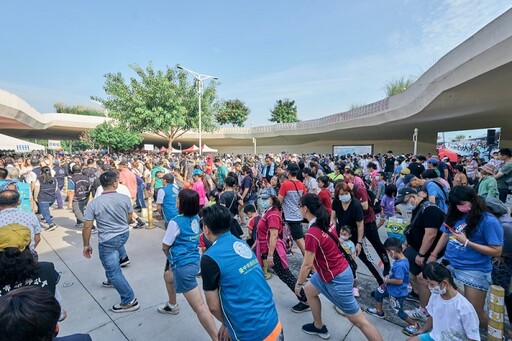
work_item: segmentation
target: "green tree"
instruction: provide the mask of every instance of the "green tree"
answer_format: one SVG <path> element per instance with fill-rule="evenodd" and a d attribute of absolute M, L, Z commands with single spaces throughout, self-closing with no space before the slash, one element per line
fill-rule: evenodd
<path fill-rule="evenodd" d="M 107 147 L 108 146 L 117 151 L 130 149 L 142 142 L 143 138 L 139 133 L 129 130 L 126 126 L 113 124 L 112 122 L 105 122 L 100 124 L 94 129 L 89 131 L 88 133 L 92 141 L 99 146 Z"/>
<path fill-rule="evenodd" d="M 299 121 L 298 116 L 298 112 L 296 104 L 295 106 L 295 101 L 288 99 L 282 100 L 277 100 L 272 110 L 270 110 L 271 114 L 270 122 L 281 123 L 291 123 Z"/>
<path fill-rule="evenodd" d="M 104 117 L 105 113 L 96 109 L 96 108 L 82 106 L 76 105 L 72 106 L 66 105 L 62 103 L 54 103 L 54 107 L 57 113 L 70 114 L 74 114 L 90 116 L 99 116 Z"/>
<path fill-rule="evenodd" d="M 466 139 L 466 136 L 461 134 L 456 136 L 455 137 L 452 141 L 455 142 L 461 141 Z"/>
<path fill-rule="evenodd" d="M 91 97 L 100 103 L 109 111 L 109 116 L 119 121 L 119 123 L 134 132 L 147 132 L 156 134 L 168 140 L 168 149 L 171 149 L 173 140 L 178 138 L 189 130 L 194 130 L 198 128 L 198 88 L 196 82 L 190 82 L 185 71 L 181 70 L 176 67 L 163 70 L 154 70 L 151 63 L 144 69 L 137 65 L 129 65 L 136 74 L 137 78 L 131 77 L 127 83 L 121 73 L 106 73 L 104 88 L 107 98 Z M 205 85 L 202 97 L 202 131 L 213 131 L 215 127 L 214 114 L 218 107 L 216 89 L 217 83 L 213 81 Z"/>
<path fill-rule="evenodd" d="M 414 77 L 408 76 L 410 77 L 402 77 L 393 80 L 387 84 L 386 83 L 385 89 L 387 97 L 391 97 L 392 96 L 403 92 L 409 88 L 415 81 Z"/>
<path fill-rule="evenodd" d="M 219 110 L 215 115 L 217 122 L 222 125 L 227 124 L 231 124 L 234 126 L 242 127 L 247 119 L 250 112 L 250 109 L 246 106 L 244 102 L 238 99 L 222 101 Z"/>

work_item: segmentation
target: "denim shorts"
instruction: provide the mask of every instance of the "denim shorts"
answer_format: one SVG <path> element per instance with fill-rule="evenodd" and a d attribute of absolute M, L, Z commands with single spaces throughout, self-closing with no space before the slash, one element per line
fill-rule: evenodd
<path fill-rule="evenodd" d="M 353 275 L 350 267 L 347 267 L 344 271 L 339 274 L 329 283 L 323 282 L 317 272 L 311 277 L 310 281 L 313 286 L 330 301 L 343 311 L 346 315 L 353 315 L 359 312 L 360 308 L 353 294 Z"/>
<path fill-rule="evenodd" d="M 199 271 L 199 263 L 192 263 L 173 269 L 174 281 L 174 286 L 177 293 L 185 293 L 197 287 L 198 285 L 196 277 Z"/>
<path fill-rule="evenodd" d="M 477 289 L 483 291 L 488 291 L 490 287 L 491 283 L 491 272 L 485 272 L 474 270 L 467 270 L 455 269 L 452 265 L 448 265 L 447 268 L 451 273 L 455 281 L 460 283 L 466 286 Z"/>

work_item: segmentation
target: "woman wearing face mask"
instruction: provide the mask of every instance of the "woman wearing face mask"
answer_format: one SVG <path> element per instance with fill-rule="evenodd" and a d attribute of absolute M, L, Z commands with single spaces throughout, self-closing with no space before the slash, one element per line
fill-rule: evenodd
<path fill-rule="evenodd" d="M 491 284 L 492 257 L 498 257 L 502 254 L 503 236 L 503 228 L 497 218 L 490 214 L 484 202 L 470 186 L 456 186 L 451 191 L 449 195 L 450 204 L 444 225 L 441 229 L 443 233 L 436 247 L 429 260 L 434 261 L 437 254 L 446 247 L 444 258 L 449 262 L 448 268 L 455 279 L 463 284 L 462 292 L 476 310 L 482 329 L 487 327 L 488 318 L 484 310 L 485 298 Z"/>
<path fill-rule="evenodd" d="M 422 341 L 439 340 L 444 339 L 444 335 L 451 335 L 450 340 L 480 340 L 478 321 L 478 317 L 475 310 L 469 301 L 459 293 L 450 272 L 444 265 L 434 262 L 426 265 L 423 271 L 423 276 L 427 282 L 431 295 L 427 306 L 430 316 L 424 325 L 415 335 L 406 341 Z"/>
<path fill-rule="evenodd" d="M 263 214 L 257 225 L 257 237 L 256 254 L 265 272 L 268 267 L 271 267 L 280 280 L 288 286 L 292 292 L 295 292 L 295 287 L 296 279 L 289 269 L 286 254 L 286 245 L 282 239 L 283 233 L 283 224 L 281 208 L 281 204 L 276 196 L 270 196 L 268 197 L 263 197 L 259 204 Z M 292 311 L 298 313 L 308 311 L 309 307 L 304 291 L 301 291 L 297 296 L 299 303 L 292 307 Z"/>
<path fill-rule="evenodd" d="M 319 295 L 322 294 L 337 307 L 343 311 L 348 319 L 359 328 L 368 340 L 376 341 L 383 340 L 378 330 L 366 319 L 352 293 L 353 274 L 346 259 L 337 246 L 337 238 L 334 234 L 334 229 L 330 230 L 330 223 L 328 214 L 317 195 L 309 193 L 301 197 L 299 205 L 301 214 L 309 223 L 309 228 L 305 238 L 305 255 L 295 288 L 297 294 L 305 290 L 313 316 L 313 323 L 309 323 L 302 326 L 303 332 L 310 335 L 316 335 L 324 339 L 328 339 L 330 335 L 327 328 L 323 323 L 321 313 L 322 308 Z M 316 271 L 308 282 L 304 285 L 305 280 L 313 267 Z"/>
<path fill-rule="evenodd" d="M 332 211 L 330 221 L 336 225 L 337 234 L 340 235 L 340 230 L 342 226 L 350 225 L 352 235 L 350 239 L 356 246 L 356 254 L 380 284 L 384 283 L 379 271 L 368 256 L 369 254 L 367 247 L 363 242 L 365 234 L 364 233 L 364 214 L 362 206 L 360 202 L 352 197 L 352 190 L 348 184 L 340 181 L 335 188 L 335 195 L 332 204 Z M 354 287 L 354 296 L 359 297 L 359 291 L 357 287 Z"/>

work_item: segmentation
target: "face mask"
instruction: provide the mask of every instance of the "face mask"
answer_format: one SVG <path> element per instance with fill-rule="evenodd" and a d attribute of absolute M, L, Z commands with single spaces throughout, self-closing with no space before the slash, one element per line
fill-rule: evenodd
<path fill-rule="evenodd" d="M 437 285 L 433 287 L 428 287 L 431 293 L 431 294 L 435 294 L 442 295 L 446 293 L 446 287 L 443 289 L 440 288 L 440 284 Z"/>
<path fill-rule="evenodd" d="M 460 205 L 456 205 L 457 209 L 461 212 L 463 213 L 467 213 L 471 211 L 471 204 L 469 203 L 465 203 L 467 204 Z"/>
<path fill-rule="evenodd" d="M 270 200 L 263 200 L 260 202 L 260 206 L 262 210 L 263 211 L 267 210 L 271 205 Z"/>
<path fill-rule="evenodd" d="M 341 235 L 340 238 L 342 241 L 345 241 L 349 239 L 349 237 Z"/>
<path fill-rule="evenodd" d="M 338 197 L 341 202 L 346 203 L 350 201 L 351 200 L 351 196 L 350 194 L 347 194 L 343 195 L 339 195 L 339 197 Z"/>
<path fill-rule="evenodd" d="M 380 180 L 380 176 L 375 176 L 375 180 Z"/>
<path fill-rule="evenodd" d="M 409 203 L 405 204 L 405 206 L 406 210 L 411 211 L 415 209 L 416 207 L 416 206 Z"/>

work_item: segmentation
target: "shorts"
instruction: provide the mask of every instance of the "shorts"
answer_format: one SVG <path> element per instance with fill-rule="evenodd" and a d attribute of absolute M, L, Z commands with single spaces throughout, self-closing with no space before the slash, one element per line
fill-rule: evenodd
<path fill-rule="evenodd" d="M 418 339 L 421 341 L 436 341 L 430 336 L 430 332 L 426 332 L 428 333 L 425 333 L 417 335 Z"/>
<path fill-rule="evenodd" d="M 192 263 L 179 267 L 173 269 L 174 281 L 174 286 L 177 293 L 185 293 L 197 287 L 198 285 L 196 277 L 199 271 L 199 263 Z"/>
<path fill-rule="evenodd" d="M 447 268 L 451 273 L 455 281 L 472 288 L 483 291 L 488 291 L 490 287 L 491 283 L 491 272 L 485 272 L 474 270 L 467 270 L 455 269 L 452 265 L 448 265 Z"/>
<path fill-rule="evenodd" d="M 410 246 L 405 250 L 404 254 L 407 259 L 408 259 L 409 263 L 409 272 L 415 276 L 417 276 L 422 272 L 423 268 L 423 267 L 418 266 L 415 261 L 415 259 L 418 254 L 418 252 Z"/>
<path fill-rule="evenodd" d="M 360 308 L 353 294 L 353 281 L 354 281 L 351 269 L 349 265 L 344 271 L 339 274 L 329 283 L 323 282 L 320 278 L 318 272 L 315 272 L 310 281 L 313 286 L 330 301 L 343 311 L 346 315 L 353 315 L 359 312 Z"/>
<path fill-rule="evenodd" d="M 375 291 L 371 293 L 371 297 L 372 295 L 376 301 L 382 303 L 384 299 L 385 298 L 389 297 L 390 298 L 389 302 L 392 309 L 398 316 L 400 318 L 405 321 L 407 320 L 408 316 L 405 312 L 404 309 L 404 305 L 405 297 L 394 297 L 390 295 L 389 294 L 386 289 L 382 294 L 379 290 L 376 289 Z"/>
<path fill-rule="evenodd" d="M 292 237 L 293 240 L 297 240 L 303 238 L 304 238 L 304 232 L 303 230 L 301 221 L 286 221 L 286 223 L 288 223 Z"/>

